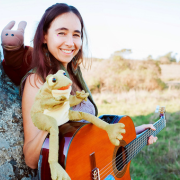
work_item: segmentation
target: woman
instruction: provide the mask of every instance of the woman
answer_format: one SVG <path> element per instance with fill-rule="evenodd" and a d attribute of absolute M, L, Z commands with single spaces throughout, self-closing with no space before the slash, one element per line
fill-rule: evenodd
<path fill-rule="evenodd" d="M 46 137 L 48 133 L 40 130 L 36 128 L 32 122 L 30 115 L 30 111 L 32 106 L 34 102 L 35 96 L 39 89 L 45 81 L 47 75 L 56 73 L 60 69 L 64 69 L 68 73 L 70 78 L 73 82 L 73 85 L 71 94 L 75 94 L 76 90 L 80 91 L 83 89 L 89 91 L 84 81 L 80 70 L 79 65 L 83 60 L 83 41 L 85 34 L 85 32 L 83 20 L 80 14 L 76 8 L 65 4 L 60 3 L 52 6 L 47 9 L 44 14 L 38 25 L 34 39 L 34 46 L 32 64 L 32 68 L 35 70 L 34 73 L 28 76 L 24 80 L 25 83 L 23 92 L 22 103 L 22 108 L 24 131 L 24 137 L 25 137 L 23 150 L 25 157 L 26 164 L 33 169 L 37 168 L 40 152 L 43 142 Z M 74 107 L 73 110 L 78 110 L 97 115 L 97 108 L 90 93 L 90 96 L 87 102 L 82 102 L 81 105 Z M 148 128 L 155 130 L 154 126 L 150 124 L 148 125 L 142 125 L 136 128 L 136 133 L 138 134 Z M 151 144 L 157 140 L 157 137 L 150 137 L 147 144 Z"/>

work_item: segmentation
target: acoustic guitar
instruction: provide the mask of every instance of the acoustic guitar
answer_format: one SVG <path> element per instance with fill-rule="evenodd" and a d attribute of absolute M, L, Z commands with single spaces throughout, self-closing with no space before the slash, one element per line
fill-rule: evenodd
<path fill-rule="evenodd" d="M 135 128 L 133 122 L 129 116 L 105 115 L 98 117 L 111 124 L 120 122 L 125 124 L 126 133 L 123 136 L 123 140 L 120 141 L 120 146 L 114 146 L 109 140 L 107 133 L 94 125 L 85 123 L 75 122 L 69 122 L 59 127 L 59 162 L 69 175 L 71 178 L 71 180 L 131 180 L 130 173 L 130 163 L 133 158 L 140 152 L 143 147 L 147 145 L 148 138 L 152 135 L 156 136 L 166 125 L 165 115 L 160 117 L 160 118 L 154 125 L 157 131 L 153 131 L 150 129 L 148 129 L 142 133 L 140 135 L 136 136 Z M 38 174 L 40 180 L 51 180 L 51 176 L 50 171 L 48 160 L 49 152 L 49 138 L 47 137 L 44 142 L 42 148 L 40 157 L 38 165 Z"/>

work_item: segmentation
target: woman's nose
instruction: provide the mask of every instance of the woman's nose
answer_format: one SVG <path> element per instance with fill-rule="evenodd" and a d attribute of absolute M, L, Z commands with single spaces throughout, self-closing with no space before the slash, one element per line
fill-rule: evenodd
<path fill-rule="evenodd" d="M 72 38 L 72 36 L 68 36 L 65 42 L 66 45 L 69 46 L 74 46 L 73 36 Z"/>

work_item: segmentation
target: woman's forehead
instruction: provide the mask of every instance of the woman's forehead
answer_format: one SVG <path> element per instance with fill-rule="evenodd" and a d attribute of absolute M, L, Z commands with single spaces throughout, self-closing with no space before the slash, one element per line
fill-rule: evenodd
<path fill-rule="evenodd" d="M 78 17 L 72 12 L 67 12 L 69 13 L 65 13 L 58 16 L 53 20 L 49 29 L 51 29 L 56 30 L 61 28 L 65 28 L 69 30 L 77 30 L 81 31 L 81 23 Z"/>

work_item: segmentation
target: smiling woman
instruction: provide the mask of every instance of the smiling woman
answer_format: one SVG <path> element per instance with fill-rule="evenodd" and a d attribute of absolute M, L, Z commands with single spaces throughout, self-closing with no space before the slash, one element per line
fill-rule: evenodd
<path fill-rule="evenodd" d="M 22 111 L 23 117 L 24 135 L 25 137 L 23 150 L 25 157 L 26 164 L 33 169 L 37 168 L 40 153 L 42 145 L 48 133 L 48 132 L 37 129 L 34 125 L 31 118 L 30 113 L 32 106 L 34 103 L 35 97 L 40 88 L 45 81 L 48 74 L 55 74 L 59 69 L 63 69 L 67 74 L 73 82 L 71 94 L 75 94 L 77 90 L 79 91 L 84 90 L 90 94 L 90 95 L 87 101 L 84 101 L 71 109 L 79 111 L 78 110 L 95 115 L 97 115 L 97 108 L 93 100 L 89 90 L 86 85 L 83 79 L 80 69 L 79 65 L 83 60 L 83 42 L 84 36 L 86 37 L 83 20 L 80 14 L 76 8 L 72 6 L 68 6 L 67 4 L 60 3 L 52 6 L 47 9 L 44 14 L 38 25 L 33 42 L 34 44 L 32 59 L 31 69 L 33 69 L 33 73 L 28 73 L 22 81 L 23 96 L 22 97 Z"/>
<path fill-rule="evenodd" d="M 86 102 L 84 101 L 77 105 L 71 108 L 75 111 L 80 111 L 94 115 L 98 115 L 97 107 L 94 102 L 91 94 L 84 80 L 79 66 L 83 61 L 83 44 L 84 36 L 86 37 L 83 20 L 80 14 L 76 8 L 62 3 L 57 3 L 46 10 L 43 16 L 38 25 L 33 42 L 34 44 L 31 69 L 33 69 L 33 73 L 28 73 L 22 81 L 22 86 L 24 85 L 22 100 L 22 112 L 23 116 L 24 138 L 25 136 L 23 150 L 25 157 L 26 164 L 33 169 L 37 168 L 40 153 L 42 145 L 48 133 L 48 132 L 40 130 L 36 127 L 34 125 L 31 118 L 30 113 L 32 106 L 34 103 L 36 95 L 42 85 L 45 81 L 48 74 L 55 74 L 59 69 L 63 69 L 67 74 L 67 75 L 73 82 L 71 94 L 74 95 L 78 91 L 84 90 L 90 94 Z M 137 134 L 143 131 L 148 128 L 155 130 L 152 125 L 143 125 L 136 128 L 136 132 Z M 148 144 L 151 144 L 157 140 L 157 138 L 151 137 L 148 142 Z M 58 180 L 65 178 L 66 177 L 57 177 Z M 67 178 L 68 180 L 71 178 Z"/>
<path fill-rule="evenodd" d="M 32 63 L 31 68 L 34 69 L 34 73 L 29 76 L 25 77 L 24 82 L 25 83 L 22 100 L 22 106 L 23 120 L 25 140 L 24 143 L 24 149 L 23 147 L 26 162 L 29 167 L 33 168 L 37 168 L 37 165 L 42 144 L 48 132 L 41 131 L 36 128 L 33 124 L 30 115 L 30 111 L 32 106 L 34 102 L 35 96 L 42 85 L 45 81 L 48 74 L 53 74 L 62 68 L 67 71 L 67 68 L 71 79 L 75 79 L 73 88 L 73 92 L 78 90 L 82 90 L 81 84 L 76 79 L 75 75 L 73 74 L 72 67 L 77 71 L 77 66 L 79 65 L 79 61 L 82 56 L 82 52 L 83 34 L 84 28 L 83 21 L 79 13 L 73 6 L 69 6 L 65 4 L 55 4 L 46 10 L 37 28 L 36 33 L 34 39 L 34 45 Z M 92 110 L 94 102 L 88 101 Z"/>

